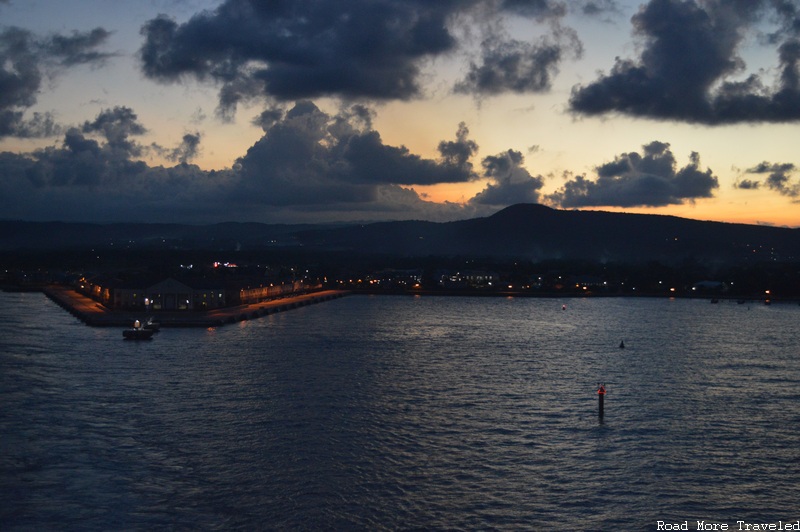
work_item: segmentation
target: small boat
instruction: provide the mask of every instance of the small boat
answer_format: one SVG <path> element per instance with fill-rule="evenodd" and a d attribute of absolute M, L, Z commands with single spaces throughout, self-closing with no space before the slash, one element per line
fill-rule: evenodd
<path fill-rule="evenodd" d="M 142 327 L 139 321 L 140 320 L 136 320 L 132 328 L 123 330 L 123 338 L 130 340 L 147 340 L 151 339 L 156 330 Z"/>
<path fill-rule="evenodd" d="M 127 329 L 123 330 L 123 336 L 125 339 L 136 340 L 147 340 L 151 339 L 155 331 L 150 329 L 138 328 L 140 329 Z"/>

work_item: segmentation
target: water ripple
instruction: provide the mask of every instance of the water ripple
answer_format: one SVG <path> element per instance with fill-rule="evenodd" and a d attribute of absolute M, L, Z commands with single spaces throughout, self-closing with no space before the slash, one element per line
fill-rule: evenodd
<path fill-rule="evenodd" d="M 487 529 L 654 530 L 656 520 L 796 520 L 800 455 L 796 430 L 800 415 L 800 371 L 795 330 L 800 308 L 777 305 L 750 310 L 740 305 L 653 299 L 571 300 L 565 312 L 558 300 L 350 297 L 213 330 L 163 330 L 152 343 L 123 343 L 118 329 L 93 329 L 82 325 L 38 294 L 0 294 L 0 318 L 9 332 L 0 341 L 0 490 L 6 503 L 0 511 L 0 529 L 259 529 L 332 530 Z M 605 418 L 597 419 L 596 383 L 608 385 Z"/>

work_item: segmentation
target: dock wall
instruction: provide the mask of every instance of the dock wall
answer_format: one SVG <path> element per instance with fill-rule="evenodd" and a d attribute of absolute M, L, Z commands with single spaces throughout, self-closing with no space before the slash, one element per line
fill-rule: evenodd
<path fill-rule="evenodd" d="M 334 299 L 348 295 L 349 291 L 337 290 L 324 290 L 315 292 L 285 297 L 253 304 L 203 311 L 154 312 L 150 314 L 161 323 L 161 327 L 215 327 L 247 320 L 256 319 L 264 316 Z M 143 321 L 147 317 L 142 313 L 109 309 L 69 287 L 57 285 L 50 285 L 42 289 L 46 296 L 88 326 L 130 327 L 136 319 Z"/>

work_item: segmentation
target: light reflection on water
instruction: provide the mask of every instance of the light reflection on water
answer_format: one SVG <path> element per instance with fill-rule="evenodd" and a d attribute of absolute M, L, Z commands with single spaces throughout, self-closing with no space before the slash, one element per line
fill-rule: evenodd
<path fill-rule="evenodd" d="M 653 530 L 656 520 L 797 520 L 800 404 L 797 329 L 800 308 L 666 299 L 516 299 L 353 296 L 217 329 L 166 329 L 150 342 L 124 342 L 118 329 L 87 328 L 38 294 L 0 294 L 0 323 L 7 325 L 0 339 L 0 444 L 0 485 L 5 503 L 0 511 L 2 530 L 51 528 L 356 529 L 452 528 Z M 604 381 L 609 391 L 602 423 L 597 417 L 596 383 Z"/>

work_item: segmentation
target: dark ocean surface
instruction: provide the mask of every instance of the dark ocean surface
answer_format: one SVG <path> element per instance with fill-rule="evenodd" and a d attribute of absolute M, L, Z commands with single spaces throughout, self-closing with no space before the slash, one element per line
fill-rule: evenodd
<path fill-rule="evenodd" d="M 696 522 L 795 523 L 800 517 L 800 305 L 636 298 L 556 299 L 352 296 L 215 329 L 164 329 L 150 342 L 123 341 L 120 328 L 88 328 L 39 293 L 0 293 L 0 530 L 489 530 L 656 530 L 658 520 L 697 527 Z M 606 383 L 605 417 L 598 419 L 597 383 Z"/>

